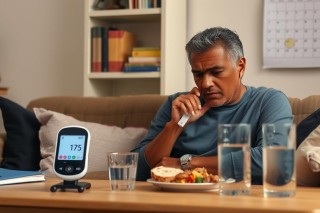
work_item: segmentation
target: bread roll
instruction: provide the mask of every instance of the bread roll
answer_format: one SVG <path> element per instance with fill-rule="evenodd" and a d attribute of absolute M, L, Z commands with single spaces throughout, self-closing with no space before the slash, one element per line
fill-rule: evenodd
<path fill-rule="evenodd" d="M 183 173 L 183 170 L 175 168 L 160 166 L 158 167 L 156 167 L 151 170 L 151 176 L 153 179 L 153 180 L 161 182 L 171 182 L 175 180 L 175 176 L 180 173 Z"/>

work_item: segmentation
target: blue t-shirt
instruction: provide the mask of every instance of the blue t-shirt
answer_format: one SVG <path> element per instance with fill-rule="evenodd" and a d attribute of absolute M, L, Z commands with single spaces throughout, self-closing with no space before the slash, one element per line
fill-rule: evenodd
<path fill-rule="evenodd" d="M 251 125 L 251 157 L 252 161 L 251 166 L 252 184 L 262 184 L 262 123 L 292 123 L 293 118 L 292 114 L 291 107 L 285 94 L 277 90 L 263 87 L 256 88 L 247 86 L 247 90 L 240 101 L 233 105 L 228 105 L 209 109 L 203 116 L 193 123 L 188 124 L 176 141 L 171 152 L 170 157 L 180 158 L 183 154 L 191 154 L 194 156 L 216 156 L 218 150 L 217 146 L 218 142 L 217 132 L 219 123 L 247 123 Z M 132 151 L 139 152 L 139 161 L 137 175 L 137 180 L 145 180 L 150 178 L 150 168 L 144 154 L 145 146 L 150 142 L 162 131 L 165 126 L 171 119 L 171 109 L 172 101 L 182 93 L 177 93 L 168 97 L 168 99 L 160 108 L 152 122 L 147 135 Z M 238 179 L 242 174 L 242 168 L 237 164 L 243 160 L 241 152 L 233 152 L 227 162 L 228 166 L 232 170 L 234 177 Z M 202 105 L 206 102 L 201 98 Z"/>

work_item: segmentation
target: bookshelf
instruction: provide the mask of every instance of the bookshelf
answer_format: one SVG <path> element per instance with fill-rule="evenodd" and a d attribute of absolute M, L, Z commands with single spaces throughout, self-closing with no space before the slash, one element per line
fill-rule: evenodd
<path fill-rule="evenodd" d="M 133 9 L 95 10 L 91 8 L 95 0 L 85 0 L 84 28 L 85 38 L 84 45 L 84 96 L 112 96 L 142 94 L 155 94 L 168 95 L 180 91 L 186 90 L 186 64 L 187 60 L 184 48 L 186 41 L 186 34 L 187 36 L 186 25 L 187 1 L 183 0 L 161 0 L 161 8 Z M 133 73 L 115 72 L 91 72 L 91 26 L 117 27 L 119 29 L 127 30 L 136 34 L 136 46 L 157 46 L 161 48 L 161 64 L 160 72 L 137 72 Z"/>

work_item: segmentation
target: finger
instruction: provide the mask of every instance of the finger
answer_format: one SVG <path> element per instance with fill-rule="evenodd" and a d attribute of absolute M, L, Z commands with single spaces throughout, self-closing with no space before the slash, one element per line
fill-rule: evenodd
<path fill-rule="evenodd" d="M 192 94 L 188 94 L 184 99 L 183 101 L 185 106 L 189 112 L 190 113 L 193 115 L 199 110 L 199 105 L 201 105 L 200 102 L 199 98 L 196 95 Z"/>
<path fill-rule="evenodd" d="M 201 110 L 201 102 L 198 96 L 194 95 L 193 94 L 190 98 L 190 102 L 192 103 L 193 107 L 196 112 L 200 110 Z"/>
<path fill-rule="evenodd" d="M 199 89 L 196 87 L 195 87 L 190 91 L 190 95 L 191 94 L 197 95 L 195 96 L 198 98 L 194 98 L 195 103 L 196 101 L 196 106 L 199 111 L 201 108 L 201 103 L 199 98 L 197 97 L 201 97 L 199 96 L 201 95 Z"/>
<path fill-rule="evenodd" d="M 193 87 L 193 88 L 190 92 L 191 94 L 195 94 L 196 96 L 200 97 L 200 92 L 198 88 L 197 87 Z"/>
<path fill-rule="evenodd" d="M 179 107 L 183 114 L 192 114 L 192 109 L 190 112 L 189 109 L 186 107 L 188 106 L 184 103 L 186 102 L 180 102 L 180 106 Z"/>

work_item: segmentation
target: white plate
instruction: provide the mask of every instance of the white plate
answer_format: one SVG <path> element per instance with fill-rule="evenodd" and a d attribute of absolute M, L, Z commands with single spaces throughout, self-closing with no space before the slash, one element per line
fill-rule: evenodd
<path fill-rule="evenodd" d="M 146 181 L 150 183 L 151 183 L 155 186 L 163 190 L 170 191 L 196 191 L 213 190 L 217 190 L 219 186 L 218 183 L 177 183 L 161 182 L 155 181 L 151 178 Z"/>

